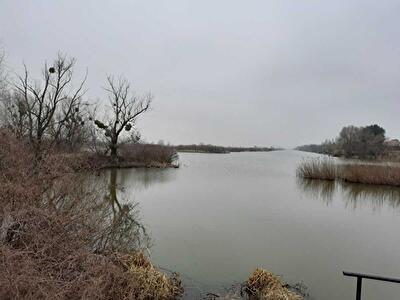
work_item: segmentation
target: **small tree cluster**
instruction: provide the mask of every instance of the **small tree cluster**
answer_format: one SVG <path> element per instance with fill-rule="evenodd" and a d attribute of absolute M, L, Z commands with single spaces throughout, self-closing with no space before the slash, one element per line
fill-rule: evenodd
<path fill-rule="evenodd" d="M 108 76 L 106 91 L 110 105 L 103 120 L 96 119 L 94 111 L 90 112 L 89 105 L 83 99 L 86 76 L 74 88 L 74 71 L 76 60 L 60 54 L 51 65 L 44 64 L 41 79 L 32 79 L 25 64 L 23 75 L 19 75 L 15 81 L 8 86 L 2 66 L 3 55 L 0 55 L 0 98 L 2 106 L 2 125 L 8 128 L 18 138 L 28 140 L 38 157 L 47 149 L 58 146 L 64 150 L 76 150 L 86 143 L 102 144 L 103 149 L 110 153 L 113 159 L 117 159 L 117 152 L 122 136 L 129 137 L 130 142 L 137 143 L 140 139 L 140 133 L 134 128 L 138 116 L 149 110 L 152 98 L 150 94 L 143 96 L 136 96 L 132 91 L 129 82 L 125 79 L 115 80 L 113 76 Z M 99 139 L 105 141 L 99 143 Z"/>
<path fill-rule="evenodd" d="M 335 140 L 327 140 L 321 144 L 314 144 L 297 147 L 298 150 L 327 154 L 337 156 L 343 156 L 349 158 L 353 157 L 362 158 L 375 158 L 381 154 L 382 154 L 385 149 L 385 129 L 376 124 L 368 126 L 358 127 L 354 125 L 343 127 L 338 136 Z"/>
<path fill-rule="evenodd" d="M 26 66 L 24 64 L 24 74 L 19 76 L 17 80 L 12 84 L 13 88 L 10 92 L 9 97 L 3 103 L 6 116 L 6 124 L 8 128 L 12 130 L 17 137 L 29 139 L 30 143 L 38 154 L 44 150 L 44 145 L 54 145 L 62 139 L 63 135 L 67 135 L 65 132 L 69 131 L 69 135 L 77 132 L 76 127 L 72 132 L 68 127 L 77 116 L 77 112 L 81 110 L 83 104 L 82 99 L 86 77 L 82 80 L 76 88 L 73 87 L 73 78 L 74 68 L 76 61 L 72 58 L 70 59 L 63 55 L 59 54 L 57 58 L 50 67 L 46 63 L 42 73 L 42 78 L 39 80 L 32 80 Z M 81 121 L 78 125 L 82 125 Z"/>
<path fill-rule="evenodd" d="M 366 127 L 347 126 L 342 129 L 336 142 L 337 146 L 337 150 L 345 157 L 360 157 L 358 158 L 376 157 L 384 151 L 385 131 L 383 128 L 375 124 L 374 125 L 364 126 Z"/>

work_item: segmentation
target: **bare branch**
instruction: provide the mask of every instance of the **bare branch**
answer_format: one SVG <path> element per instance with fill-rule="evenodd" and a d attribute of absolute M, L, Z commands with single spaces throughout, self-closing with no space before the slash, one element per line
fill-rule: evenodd
<path fill-rule="evenodd" d="M 120 136 L 124 131 L 130 131 L 135 124 L 138 117 L 142 114 L 150 109 L 152 98 L 151 94 L 141 97 L 136 96 L 131 90 L 130 83 L 124 78 L 120 77 L 117 79 L 110 75 L 107 78 L 107 86 L 104 88 L 107 93 L 108 99 L 112 110 L 112 114 L 106 123 L 98 122 L 99 127 L 103 130 L 105 135 L 108 139 L 109 147 L 111 151 L 111 155 L 115 158 L 117 157 L 117 150 Z"/>

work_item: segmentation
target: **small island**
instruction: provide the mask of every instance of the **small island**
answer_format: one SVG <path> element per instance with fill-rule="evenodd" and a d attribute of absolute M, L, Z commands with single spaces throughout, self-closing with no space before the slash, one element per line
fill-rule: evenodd
<path fill-rule="evenodd" d="M 390 139 L 385 136 L 385 129 L 376 124 L 358 127 L 354 126 L 347 126 L 343 128 L 336 139 L 326 141 L 321 144 L 315 144 L 300 146 L 296 148 L 298 150 L 328 155 L 325 157 L 321 157 L 305 160 L 297 167 L 297 176 L 306 179 L 334 180 L 347 182 L 379 185 L 400 186 L 400 142 L 396 139 Z M 340 158 L 340 160 L 334 160 L 333 157 Z"/>

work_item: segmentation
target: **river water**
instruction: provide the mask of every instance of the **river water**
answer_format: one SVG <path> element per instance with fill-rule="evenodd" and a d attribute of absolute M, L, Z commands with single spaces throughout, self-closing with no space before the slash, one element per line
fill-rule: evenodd
<path fill-rule="evenodd" d="M 342 275 L 343 270 L 370 273 L 386 276 L 400 277 L 400 189 L 388 187 L 375 187 L 353 184 L 344 184 L 320 181 L 300 181 L 295 174 L 296 166 L 304 159 L 318 155 L 296 151 L 286 150 L 271 152 L 216 154 L 180 153 L 180 169 L 127 169 L 117 170 L 115 179 L 118 187 L 118 198 L 130 203 L 135 203 L 140 221 L 147 229 L 152 245 L 149 250 L 153 262 L 165 270 L 171 270 L 181 273 L 187 292 L 186 299 L 199 298 L 209 292 L 221 292 L 235 283 L 245 280 L 256 267 L 262 267 L 278 275 L 291 284 L 301 282 L 308 287 L 309 299 L 355 299 L 355 280 Z M 382 299 L 389 300 L 400 299 L 400 285 L 380 282 L 363 281 L 363 300 Z M 110 176 L 110 170 L 102 175 Z"/>

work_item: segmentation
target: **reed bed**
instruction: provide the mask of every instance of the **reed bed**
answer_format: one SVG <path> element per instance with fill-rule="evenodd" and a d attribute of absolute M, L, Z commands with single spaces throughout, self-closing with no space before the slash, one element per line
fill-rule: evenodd
<path fill-rule="evenodd" d="M 321 159 L 305 160 L 298 166 L 297 171 L 297 176 L 306 179 L 336 180 L 337 179 L 338 171 L 337 166 L 332 159 L 326 158 L 328 159 Z"/>
<path fill-rule="evenodd" d="M 304 161 L 297 167 L 297 176 L 301 178 L 308 179 L 335 180 L 341 180 L 346 182 L 367 184 L 376 185 L 381 185 L 400 186 L 400 164 L 385 164 L 363 163 L 349 163 L 343 164 L 335 163 L 330 157 L 325 159 L 317 159 Z"/>
<path fill-rule="evenodd" d="M 342 179 L 348 182 L 368 184 L 379 185 L 383 185 L 400 186 L 400 166 L 396 165 L 384 165 L 362 164 L 352 164 L 350 165 L 342 165 L 340 174 Z"/>

